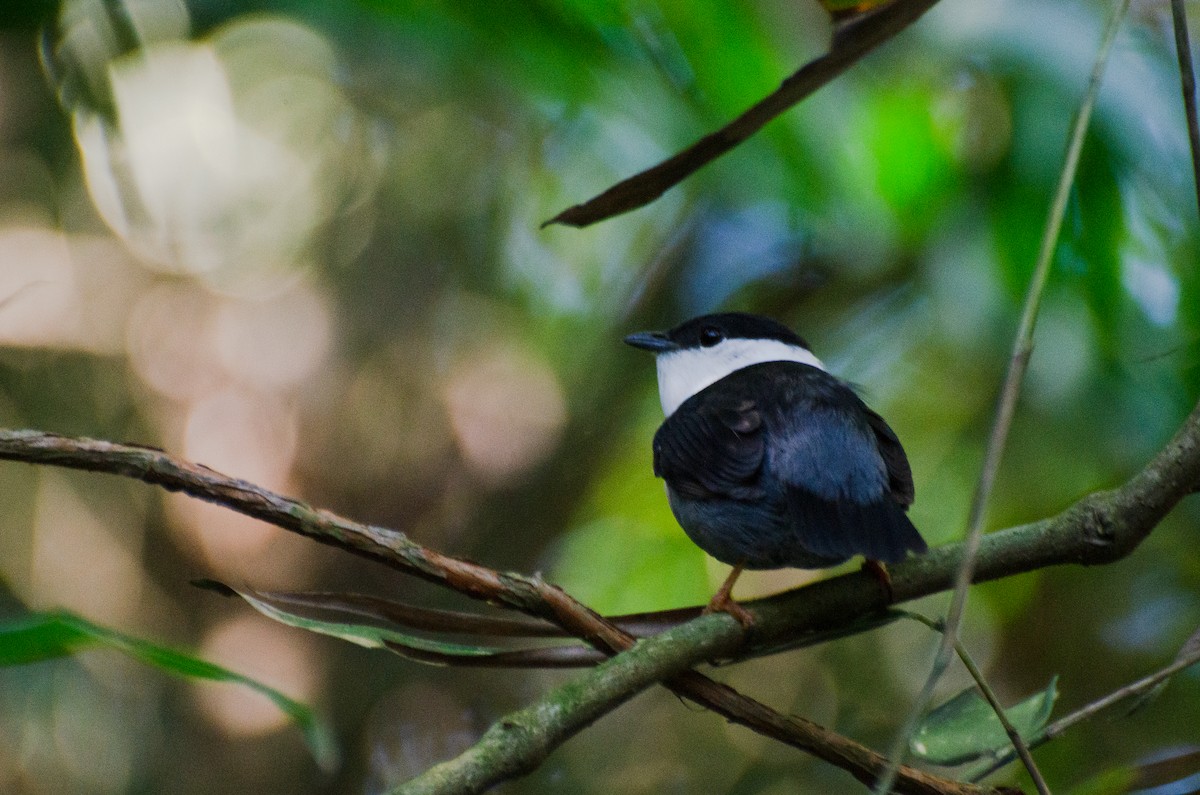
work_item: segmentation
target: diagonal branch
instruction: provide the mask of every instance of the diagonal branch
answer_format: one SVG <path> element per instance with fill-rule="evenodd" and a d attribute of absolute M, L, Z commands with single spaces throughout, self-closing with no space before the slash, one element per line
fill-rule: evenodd
<path fill-rule="evenodd" d="M 180 461 L 158 449 L 68 437 L 37 431 L 0 431 L 0 459 L 110 473 L 138 479 L 226 506 L 313 539 L 363 555 L 475 598 L 500 603 L 555 622 L 591 642 L 621 649 L 629 637 L 555 587 L 535 578 L 499 572 L 426 549 L 396 531 L 353 522 L 196 464 Z M 1164 448 L 1139 472 L 1117 490 L 1089 495 L 1057 516 L 983 537 L 974 580 L 989 580 L 1049 566 L 1070 563 L 1092 565 L 1111 563 L 1130 553 L 1171 509 L 1200 484 L 1200 410 L 1198 406 Z M 745 640 L 737 622 L 724 614 L 697 619 L 705 647 L 672 646 L 683 669 L 709 658 L 786 648 L 808 636 L 857 621 L 887 607 L 874 579 L 854 572 L 746 605 L 757 620 L 752 636 Z M 802 721 L 784 718 L 725 687 L 690 672 L 669 683 L 692 689 L 685 696 L 799 748 L 809 743 L 826 753 L 827 761 L 852 764 L 845 747 L 830 745 L 832 733 Z M 961 543 L 936 549 L 891 568 L 895 600 L 901 602 L 949 589 L 963 552 Z M 896 791 L 929 792 L 925 789 L 908 789 L 903 768 Z M 872 778 L 880 772 L 869 764 L 859 770 Z M 627 665 L 623 654 L 612 665 Z"/>
<path fill-rule="evenodd" d="M 539 698 L 536 702 L 497 721 L 474 746 L 456 758 L 433 767 L 391 791 L 393 795 L 420 795 L 480 793 L 500 782 L 534 770 L 553 749 L 603 715 L 657 681 L 664 680 L 677 693 L 703 679 L 703 689 L 711 691 L 716 702 L 738 704 L 738 709 L 720 713 L 739 723 L 747 713 L 759 723 L 775 727 L 777 737 L 797 746 L 790 738 L 800 734 L 814 738 L 815 746 L 797 745 L 851 772 L 868 785 L 888 761 L 874 752 L 803 719 L 784 716 L 686 668 L 721 652 L 721 646 L 712 641 L 719 624 L 731 624 L 726 616 L 707 615 L 656 636 L 639 641 L 636 646 Z M 904 767 L 895 791 L 917 795 L 1003 795 L 1011 791 L 953 781 Z"/>
<path fill-rule="evenodd" d="M 476 744 L 458 757 L 434 766 L 415 778 L 391 791 L 393 795 L 431 795 L 435 793 L 479 793 L 501 781 L 514 778 L 536 769 L 551 751 L 600 717 L 660 680 L 680 673 L 693 663 L 692 654 L 699 660 L 722 651 L 705 625 L 715 623 L 709 619 L 692 622 L 638 643 L 635 647 L 546 694 L 530 705 L 506 716 L 488 729 Z"/>
<path fill-rule="evenodd" d="M 708 135 L 666 160 L 618 183 L 586 202 L 569 207 L 542 225 L 561 224 L 577 227 L 587 226 L 648 204 L 701 168 L 746 140 L 769 122 L 841 74 L 872 50 L 907 28 L 939 0 L 896 0 L 890 4 L 845 24 L 837 30 L 829 52 L 809 62 L 785 80 L 777 90 L 755 104 L 726 126 Z"/>
<path fill-rule="evenodd" d="M 977 487 L 970 506 L 965 543 L 967 551 L 962 560 L 945 622 L 945 628 L 926 682 L 911 706 L 907 720 L 893 743 L 892 756 L 900 762 L 917 723 L 932 697 L 934 688 L 949 664 L 965 612 L 972 572 L 982 537 L 988 501 L 999 470 L 1020 392 L 1033 350 L 1034 331 L 1071 189 L 1074 182 L 1086 134 L 1111 49 L 1131 0 L 1119 0 L 1104 32 L 1083 98 L 1075 115 L 1060 175 L 1041 240 L 1038 256 L 1029 284 L 1005 379 L 998 402 Z M 891 777 L 885 777 L 875 791 L 885 794 Z"/>
<path fill-rule="evenodd" d="M 422 547 L 398 532 L 353 522 L 196 464 L 176 459 L 156 448 L 66 437 L 35 431 L 0 431 L 0 457 L 133 477 L 234 509 L 313 539 L 352 551 L 476 598 L 499 603 L 551 621 L 606 653 L 625 652 L 634 646 L 635 638 L 540 578 L 499 572 Z M 888 763 L 865 747 L 809 722 L 784 718 L 771 709 L 697 673 L 689 672 L 664 682 L 669 689 L 740 724 L 814 754 L 844 768 L 863 781 L 873 781 Z M 719 616 L 695 655 L 679 663 L 681 669 L 715 657 L 730 657 L 743 642 L 743 629 L 730 616 Z M 561 722 L 552 737 L 558 745 L 603 713 L 611 710 L 661 676 L 645 680 L 625 679 L 637 687 L 620 698 L 600 698 Z M 953 783 L 906 768 L 898 772 L 898 791 L 918 795 L 947 795 L 985 792 L 979 788 L 957 789 Z M 484 788 L 526 768 L 497 763 Z M 467 777 L 449 792 L 479 792 L 467 785 L 475 779 L 475 767 L 466 764 Z M 534 759 L 549 751 L 542 742 L 521 745 Z"/>
<path fill-rule="evenodd" d="M 961 641 L 956 641 L 954 649 L 960 660 L 974 681 L 979 694 L 986 700 L 1009 738 L 1011 749 L 1022 761 L 1040 795 L 1051 795 L 1043 776 L 1032 757 L 1029 746 L 1009 718 L 997 695 L 969 652 Z M 904 611 L 905 615 L 939 633 L 944 632 L 944 622 L 932 620 L 921 614 L 910 611 Z"/>

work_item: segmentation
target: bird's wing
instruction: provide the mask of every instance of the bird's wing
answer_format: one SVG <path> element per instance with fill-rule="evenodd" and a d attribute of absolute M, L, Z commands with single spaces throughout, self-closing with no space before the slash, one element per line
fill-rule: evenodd
<path fill-rule="evenodd" d="M 906 510 L 913 503 L 915 496 L 915 488 L 911 468 L 904 450 L 896 434 L 881 416 L 864 405 L 868 422 L 875 435 L 879 451 L 887 470 L 891 498 Z"/>
<path fill-rule="evenodd" d="M 789 509 L 801 544 L 812 552 L 835 560 L 858 554 L 888 562 L 902 560 L 909 549 L 924 551 L 926 545 L 903 511 L 912 500 L 912 476 L 899 441 L 885 422 L 862 402 L 848 385 L 824 373 L 804 372 L 805 384 L 795 392 L 788 406 L 779 408 L 789 414 L 771 437 L 770 469 L 786 483 Z"/>
<path fill-rule="evenodd" d="M 887 497 L 889 481 L 887 466 L 866 416 L 851 405 L 830 406 L 819 402 L 806 401 L 807 405 L 797 406 L 772 436 L 772 471 L 790 486 L 800 488 L 820 498 L 834 502 L 872 503 Z"/>
<path fill-rule="evenodd" d="M 901 561 L 909 550 L 922 551 L 927 547 L 903 510 L 912 499 L 912 477 L 902 448 L 891 429 L 842 381 L 822 371 L 803 365 L 777 362 L 749 367 L 726 379 L 722 390 L 705 389 L 690 398 L 663 423 L 654 440 L 654 470 L 679 496 L 690 499 L 780 500 L 779 507 L 788 513 L 798 550 L 835 562 L 857 554 L 887 562 Z"/>
<path fill-rule="evenodd" d="M 686 409 L 677 410 L 663 424 L 654 438 L 654 472 L 682 496 L 693 499 L 727 498 L 754 499 L 763 496 L 755 477 L 761 467 L 764 450 L 761 413 L 755 400 L 742 394 L 715 394 L 706 390 L 689 399 Z"/>

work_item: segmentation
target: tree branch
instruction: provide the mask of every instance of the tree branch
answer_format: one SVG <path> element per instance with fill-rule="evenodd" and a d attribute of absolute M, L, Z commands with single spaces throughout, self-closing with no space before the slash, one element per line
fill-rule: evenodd
<path fill-rule="evenodd" d="M 110 473 L 138 479 L 229 507 L 313 539 L 360 554 L 479 599 L 505 604 L 527 613 L 552 620 L 592 643 L 612 643 L 614 649 L 629 643 L 629 637 L 555 587 L 535 578 L 499 572 L 423 548 L 397 531 L 353 522 L 195 464 L 180 461 L 157 449 L 61 436 L 38 431 L 0 431 L 0 459 Z M 1171 440 L 1142 470 L 1117 490 L 1089 495 L 1054 518 L 984 536 L 974 580 L 989 580 L 1058 564 L 1098 565 L 1118 560 L 1131 552 L 1173 506 L 1200 484 L 1200 410 L 1198 406 Z M 694 623 L 704 648 L 683 644 L 667 646 L 680 659 L 655 661 L 671 670 L 684 669 L 704 659 L 778 651 L 812 634 L 852 622 L 887 606 L 875 580 L 856 572 L 746 604 L 757 620 L 752 635 L 744 639 L 737 621 L 724 614 L 703 617 Z M 829 746 L 831 732 L 795 719 L 784 718 L 716 683 L 690 671 L 669 681 L 672 687 L 696 688 L 683 694 L 734 719 L 800 747 L 813 744 L 827 760 L 853 764 L 853 753 L 840 746 Z M 906 601 L 950 588 L 962 553 L 961 543 L 935 549 L 891 568 L 892 588 L 897 601 Z M 902 770 L 897 792 L 931 792 L 914 779 L 909 787 Z M 872 778 L 880 770 L 868 764 L 857 769 Z"/>
<path fill-rule="evenodd" d="M 196 464 L 178 460 L 155 448 L 65 437 L 38 431 L 0 431 L 0 458 L 130 476 L 214 502 L 313 539 L 352 551 L 476 598 L 500 603 L 551 621 L 607 653 L 630 650 L 635 639 L 562 591 L 536 577 L 500 572 L 424 548 L 395 531 L 353 522 Z M 806 721 L 784 718 L 769 708 L 693 671 L 664 682 L 669 689 L 742 725 L 812 753 L 845 769 L 862 781 L 873 782 L 887 761 L 851 740 Z M 548 752 L 545 742 L 563 742 L 604 712 L 615 708 L 650 683 L 617 675 L 600 683 L 596 699 L 581 706 L 579 715 L 558 721 L 545 733 L 536 733 L 518 746 L 538 758 Z M 743 642 L 743 628 L 723 613 L 708 620 L 713 626 L 705 636 L 705 646 L 686 658 L 661 661 L 665 665 L 686 668 L 710 658 L 731 656 Z M 897 791 L 916 795 L 951 795 L 987 792 L 905 768 L 899 772 Z M 469 783 L 477 780 L 476 766 L 492 754 L 468 752 L 456 792 L 479 792 Z M 506 757 L 496 766 L 485 788 L 527 768 Z M 623 682 L 632 688 L 618 699 L 604 698 L 613 682 Z M 522 724 L 531 714 L 554 715 L 558 708 L 549 703 L 546 712 L 518 713 Z"/>
<path fill-rule="evenodd" d="M 612 658 L 541 697 L 534 703 L 501 719 L 490 727 L 476 744 L 456 758 L 434 766 L 415 778 L 392 790 L 393 795 L 431 795 L 435 793 L 478 793 L 501 781 L 517 777 L 535 769 L 551 751 L 594 721 L 654 683 L 680 673 L 696 662 L 723 651 L 712 629 L 714 616 L 708 616 L 639 642 L 621 656 Z"/>
<path fill-rule="evenodd" d="M 966 553 L 962 558 L 945 623 L 945 628 L 929 674 L 892 746 L 891 753 L 897 764 L 903 759 L 912 735 L 931 698 L 935 687 L 949 664 L 952 652 L 959 639 L 961 624 L 965 613 L 970 583 L 983 532 L 987 506 L 998 473 L 1023 382 L 1033 350 L 1034 332 L 1072 186 L 1074 182 L 1087 130 L 1111 49 L 1131 1 L 1120 0 L 1102 38 L 1084 95 L 1075 116 L 1056 190 L 1043 232 L 1036 262 L 1027 291 L 1021 318 L 988 442 L 977 486 L 970 505 L 965 542 Z M 875 792 L 887 793 L 891 778 L 890 774 L 882 779 Z"/>
<path fill-rule="evenodd" d="M 1169 665 L 1154 673 L 1121 687 L 1114 691 L 1045 726 L 1035 735 L 1028 739 L 1028 746 L 1033 749 L 1061 735 L 1074 725 L 1083 721 L 1127 698 L 1149 692 L 1178 672 L 1200 662 L 1200 648 L 1179 657 Z M 970 778 L 977 780 L 992 774 L 1015 759 L 1014 752 L 1008 751 L 968 774 Z"/>
<path fill-rule="evenodd" d="M 809 62 L 785 80 L 777 90 L 755 104 L 726 126 L 708 135 L 666 160 L 614 185 L 592 199 L 564 210 L 542 225 L 559 224 L 582 227 L 613 217 L 648 204 L 701 168 L 746 140 L 773 119 L 804 99 L 845 71 L 868 53 L 906 28 L 936 4 L 939 0 L 897 0 L 890 4 L 869 12 L 837 29 L 828 53 Z"/>
<path fill-rule="evenodd" d="M 707 615 L 654 637 L 641 640 L 627 652 L 609 660 L 542 697 L 538 701 L 495 722 L 475 745 L 454 759 L 441 763 L 392 790 L 393 795 L 465 795 L 483 792 L 495 784 L 533 771 L 555 747 L 655 682 L 665 680 L 676 694 L 702 680 L 701 691 L 716 688 L 726 692 L 709 700 L 740 705 L 734 711 L 721 713 L 739 723 L 746 703 L 752 704 L 756 722 L 776 727 L 774 736 L 792 744 L 798 733 L 815 739 L 808 751 L 847 770 L 869 785 L 888 762 L 884 757 L 844 737 L 802 719 L 784 716 L 724 686 L 686 669 L 722 652 L 722 645 L 714 640 L 721 624 L 731 623 L 723 616 Z M 895 791 L 917 795 L 1000 795 L 1007 791 L 954 781 L 904 767 Z"/>
<path fill-rule="evenodd" d="M 318 541 L 344 549 L 483 601 L 503 604 L 561 625 L 556 615 L 562 608 L 545 603 L 547 590 L 561 591 L 536 578 L 501 572 L 427 549 L 394 530 L 358 523 L 198 465 L 179 460 L 156 448 L 69 437 L 36 430 L 0 430 L 0 459 L 120 475 L 151 483 L 226 507 Z M 1117 561 L 1131 552 L 1173 506 L 1200 484 L 1200 410 L 1197 406 L 1171 440 L 1147 465 L 1117 490 L 1089 494 L 1057 516 L 984 536 L 973 581 L 986 581 L 1060 564 L 1100 565 Z M 887 606 L 874 578 L 853 572 L 745 604 L 756 616 L 755 630 L 739 651 L 746 654 L 784 647 L 802 637 L 848 624 Z M 949 589 L 963 546 L 951 543 L 888 568 L 897 604 Z"/>
<path fill-rule="evenodd" d="M 1174 33 L 1181 83 L 1181 91 L 1184 103 L 1190 149 L 1192 158 L 1194 188 L 1196 192 L 1198 208 L 1200 208 L 1200 122 L 1197 117 L 1196 85 L 1188 33 L 1186 11 L 1183 0 L 1171 0 Z"/>

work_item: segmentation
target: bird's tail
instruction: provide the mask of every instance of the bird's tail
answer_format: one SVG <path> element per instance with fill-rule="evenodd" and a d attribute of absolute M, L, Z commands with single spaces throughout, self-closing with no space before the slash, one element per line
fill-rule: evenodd
<path fill-rule="evenodd" d="M 895 563 L 904 559 L 910 550 L 917 553 L 925 552 L 928 546 L 900 505 L 887 498 L 866 504 L 844 501 L 836 502 L 824 500 L 809 493 L 792 495 L 791 506 L 800 545 L 816 555 L 838 560 L 857 555 L 887 563 Z"/>

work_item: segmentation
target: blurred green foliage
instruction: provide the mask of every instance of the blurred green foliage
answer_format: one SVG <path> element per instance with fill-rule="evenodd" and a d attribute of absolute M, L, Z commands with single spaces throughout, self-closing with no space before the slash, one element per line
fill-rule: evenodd
<path fill-rule="evenodd" d="M 30 664 L 74 655 L 89 647 L 118 651 L 143 664 L 186 679 L 210 681 L 243 685 L 266 697 L 300 728 L 316 762 L 326 770 L 337 764 L 337 752 L 327 728 L 308 707 L 261 683 L 188 654 L 117 633 L 74 615 L 60 612 L 29 615 L 0 627 L 0 667 Z"/>
<path fill-rule="evenodd" d="M 636 611 L 703 601 L 723 576 L 676 528 L 650 467 L 650 440 L 658 420 L 652 364 L 618 340 L 719 306 L 765 311 L 796 327 L 835 371 L 858 384 L 905 441 L 917 480 L 913 519 L 933 544 L 958 538 L 1065 142 L 1109 5 L 1095 0 L 945 0 L 911 29 L 723 158 L 644 209 L 585 230 L 538 227 L 546 218 L 673 153 L 741 112 L 823 47 L 831 27 L 817 4 L 642 0 L 519 4 L 180 0 L 70 2 L 70 24 L 55 3 L 7 0 L 0 24 L 0 423 L 150 443 L 495 567 L 541 572 L 603 610 Z M 1029 521 L 1124 479 L 1167 439 L 1200 394 L 1200 244 L 1174 57 L 1163 6 L 1140 5 L 1116 44 L 1056 256 L 1030 373 L 990 513 L 991 528 Z M 34 666 L 0 676 L 0 791 L 373 792 L 462 749 L 483 726 L 564 675 L 429 669 L 331 641 L 269 651 L 285 693 L 329 707 L 348 753 L 344 768 L 327 780 L 288 732 L 249 730 L 130 669 Z M 460 603 L 451 596 L 342 555 L 112 480 L 4 466 L 0 574 L 6 613 L 65 607 L 125 633 L 203 646 L 244 612 L 185 586 L 198 574 L 269 587 L 359 590 L 430 603 Z M 1054 569 L 976 588 L 965 640 L 1007 702 L 1060 675 L 1060 708 L 1071 709 L 1165 662 L 1200 622 L 1200 558 L 1194 505 L 1182 505 L 1131 559 L 1100 570 Z M 511 792 L 848 791 L 846 776 L 652 692 L 598 723 Z M 904 625 L 742 666 L 726 674 L 752 695 L 885 747 L 926 670 L 931 638 Z M 1037 752 L 1056 791 L 1193 738 L 1200 677 L 1188 674 L 1139 715 L 1083 725 Z M 747 576 L 738 594 L 768 593 L 807 575 L 785 572 Z M 943 697 L 967 685 L 961 670 L 944 682 Z M 116 115 L 88 103 L 112 95 Z"/>

